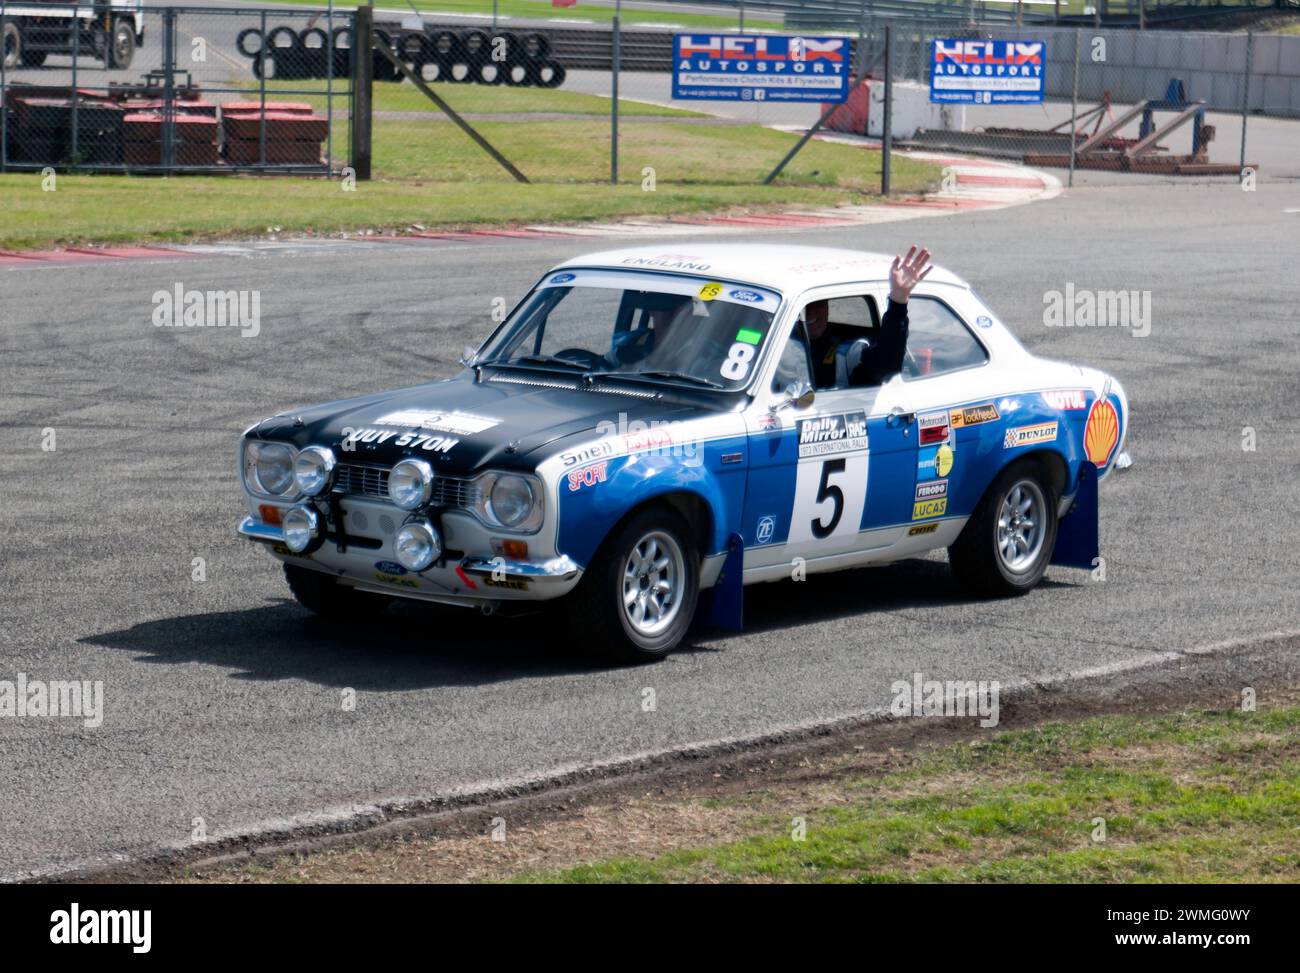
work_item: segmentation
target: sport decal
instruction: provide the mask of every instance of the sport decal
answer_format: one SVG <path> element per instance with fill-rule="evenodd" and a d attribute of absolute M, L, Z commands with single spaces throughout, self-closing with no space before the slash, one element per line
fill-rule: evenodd
<path fill-rule="evenodd" d="M 1004 436 L 1004 448 L 1008 449 L 1054 441 L 1057 436 L 1058 423 L 1054 421 L 1007 429 Z"/>
<path fill-rule="evenodd" d="M 583 488 L 606 482 L 608 463 L 603 461 L 567 473 L 568 491 L 575 492 Z"/>
<path fill-rule="evenodd" d="M 848 412 L 798 420 L 798 454 L 801 459 L 813 456 L 821 456 L 867 449 L 868 441 L 867 424 L 865 411 Z"/>
<path fill-rule="evenodd" d="M 1104 468 L 1109 462 L 1119 440 L 1119 419 L 1116 411 L 1109 399 L 1101 398 L 1094 402 L 1086 421 L 1084 435 L 1084 447 L 1088 460 L 1099 468 Z"/>
<path fill-rule="evenodd" d="M 798 457 L 794 501 L 788 541 L 793 545 L 812 542 L 831 542 L 836 548 L 851 543 L 859 531 L 866 499 L 869 457 L 867 422 L 864 410 L 798 420 L 797 429 Z"/>
<path fill-rule="evenodd" d="M 1049 407 L 1058 410 L 1081 410 L 1087 407 L 1087 395 L 1086 390 L 1058 390 L 1044 391 L 1040 394 Z"/>
<path fill-rule="evenodd" d="M 995 421 L 1001 417 L 997 407 L 991 402 L 980 405 L 970 406 L 952 410 L 950 414 L 951 424 L 954 429 Z"/>

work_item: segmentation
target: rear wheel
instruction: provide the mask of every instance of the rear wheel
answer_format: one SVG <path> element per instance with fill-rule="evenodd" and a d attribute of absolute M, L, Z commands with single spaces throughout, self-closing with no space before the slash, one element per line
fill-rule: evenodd
<path fill-rule="evenodd" d="M 358 621 L 363 620 L 386 607 L 390 600 L 383 595 L 359 591 L 352 587 L 340 583 L 331 575 L 289 564 L 284 564 L 285 577 L 290 589 L 298 603 L 315 614 L 328 619 L 340 621 Z"/>
<path fill-rule="evenodd" d="M 669 507 L 652 507 L 636 514 L 614 532 L 599 551 L 566 604 L 574 630 L 586 633 L 593 646 L 607 658 L 624 662 L 650 662 L 665 658 L 681 641 L 691 624 L 699 597 L 699 559 L 688 523 Z"/>
<path fill-rule="evenodd" d="M 1030 459 L 1013 464 L 1001 473 L 983 497 L 957 541 L 949 549 L 949 559 L 955 577 L 967 589 L 984 596 L 1022 595 L 1040 583 L 1050 561 L 1057 534 L 1057 499 L 1046 469 L 1040 461 Z"/>
<path fill-rule="evenodd" d="M 105 67 L 115 70 L 124 70 L 130 67 L 133 60 L 135 48 L 135 34 L 131 23 L 124 19 L 118 19 L 113 22 L 108 48 L 108 60 Z"/>

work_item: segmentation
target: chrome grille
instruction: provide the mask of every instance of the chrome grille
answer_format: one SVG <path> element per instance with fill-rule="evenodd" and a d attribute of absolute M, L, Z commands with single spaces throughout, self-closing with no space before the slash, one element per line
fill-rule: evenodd
<path fill-rule="evenodd" d="M 389 468 L 356 464 L 339 464 L 336 469 L 335 492 L 347 495 L 365 496 L 387 501 Z M 481 490 L 469 480 L 455 477 L 435 476 L 431 500 L 431 505 L 450 508 L 473 508 L 481 499 Z"/>

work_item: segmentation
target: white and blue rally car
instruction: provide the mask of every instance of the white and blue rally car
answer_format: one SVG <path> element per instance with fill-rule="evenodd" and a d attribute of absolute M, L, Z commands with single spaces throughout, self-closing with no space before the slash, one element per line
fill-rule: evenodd
<path fill-rule="evenodd" d="M 1119 381 L 1100 371 L 1031 356 L 964 281 L 936 267 L 907 302 L 910 326 L 902 371 L 877 385 L 855 386 L 847 380 L 879 332 L 888 292 L 889 256 L 823 248 L 729 244 L 628 249 L 575 258 L 546 273 L 452 379 L 284 412 L 246 430 L 238 457 L 249 511 L 239 531 L 280 559 L 296 599 L 321 615 L 352 617 L 399 597 L 494 609 L 561 598 L 583 637 L 625 660 L 659 659 L 680 643 L 698 612 L 724 627 L 741 625 L 743 585 L 912 557 L 945 547 L 957 579 L 986 596 L 1016 594 L 1036 586 L 1050 563 L 1089 568 L 1098 554 L 1097 482 L 1114 468 L 1128 428 L 1128 405 Z M 824 300 L 836 335 L 833 368 L 814 365 L 802 310 Z"/>

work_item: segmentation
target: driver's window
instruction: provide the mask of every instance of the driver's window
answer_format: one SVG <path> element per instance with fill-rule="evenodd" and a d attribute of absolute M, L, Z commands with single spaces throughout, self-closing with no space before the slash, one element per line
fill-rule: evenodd
<path fill-rule="evenodd" d="M 772 391 L 777 394 L 782 394 L 799 382 L 811 387 L 812 379 L 807 348 L 801 326 L 796 325 L 781 354 L 773 380 Z"/>

